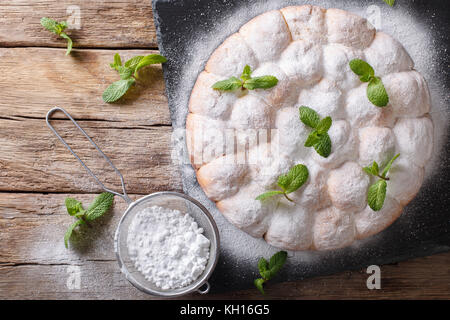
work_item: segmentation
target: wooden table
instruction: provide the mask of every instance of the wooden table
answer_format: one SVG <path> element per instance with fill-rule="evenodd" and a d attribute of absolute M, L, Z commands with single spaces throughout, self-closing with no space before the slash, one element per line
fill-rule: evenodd
<path fill-rule="evenodd" d="M 136 55 L 157 52 L 157 45 L 150 1 L 126 0 L 109 0 L 93 1 L 11 0 L 0 3 L 0 270 L 0 299 L 151 299 L 130 285 L 121 274 L 114 257 L 112 242 L 114 229 L 125 207 L 124 201 L 116 197 L 114 210 L 90 228 L 81 232 L 69 251 L 64 248 L 63 234 L 73 220 L 64 210 L 64 197 L 72 196 L 88 204 L 100 190 L 93 181 L 45 125 L 45 113 L 55 105 L 66 108 L 95 140 L 123 173 L 132 198 L 162 190 L 181 190 L 181 181 L 177 166 L 171 162 L 171 124 L 160 66 L 147 68 L 145 85 L 135 89 L 118 104 L 104 104 L 101 97 L 103 90 L 118 77 L 109 66 L 116 51 L 126 58 Z M 433 256 L 381 267 L 382 290 L 368 290 L 366 286 L 367 271 L 349 272 L 296 282 L 268 285 L 266 298 L 296 299 L 357 298 L 427 298 L 450 298 L 450 252 Z M 61 118 L 52 122 L 91 168 L 102 176 L 105 182 L 116 189 L 120 188 L 119 180 L 85 140 L 71 127 L 69 122 Z M 63 20 L 68 18 L 67 10 L 76 14 L 79 7 L 81 28 L 69 30 L 76 48 L 70 56 L 65 56 L 65 42 L 41 28 L 39 21 L 42 16 Z M 255 289 L 205 296 L 212 299 L 262 298 Z M 191 299 L 206 298 L 198 295 L 190 295 Z"/>

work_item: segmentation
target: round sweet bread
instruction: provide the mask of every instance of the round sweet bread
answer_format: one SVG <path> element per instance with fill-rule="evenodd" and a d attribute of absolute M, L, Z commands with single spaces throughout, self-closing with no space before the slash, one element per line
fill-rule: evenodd
<path fill-rule="evenodd" d="M 433 145 L 433 124 L 428 114 L 430 107 L 430 97 L 426 81 L 414 68 L 413 61 L 400 43 L 385 33 L 379 32 L 365 19 L 347 11 L 305 5 L 287 7 L 280 10 L 270 11 L 256 17 L 241 27 L 239 31 L 228 38 L 213 52 L 204 69 L 199 75 L 191 94 L 186 127 L 187 146 L 198 181 L 205 193 L 232 224 L 255 237 L 263 237 L 270 245 L 289 250 L 324 250 L 340 248 L 380 232 L 391 224 L 418 192 L 424 179 L 424 167 L 431 156 Z M 312 108 L 322 117 L 330 116 L 333 121 L 328 133 L 332 142 L 331 154 L 326 159 L 303 145 L 311 130 L 299 120 L 299 108 L 303 105 Z M 371 165 L 374 160 L 383 165 L 397 153 L 401 154 L 390 170 L 386 198 L 381 211 L 373 211 L 367 204 L 368 187 L 377 180 L 363 171 L 362 167 Z M 389 103 L 385 108 L 376 107 L 367 98 L 367 83 L 362 83 L 349 67 L 349 61 L 357 58 L 367 61 L 382 80 L 389 97 Z M 252 76 L 272 75 L 278 78 L 278 84 L 271 89 L 241 90 L 227 92 L 212 90 L 212 84 L 233 76 L 239 77 L 247 64 L 253 69 Z M 255 200 L 257 196 L 269 190 L 276 190 L 278 176 L 287 173 L 292 166 L 302 163 L 308 167 L 309 177 L 303 186 L 289 195 L 293 203 L 282 196 L 275 196 L 263 201 Z"/>

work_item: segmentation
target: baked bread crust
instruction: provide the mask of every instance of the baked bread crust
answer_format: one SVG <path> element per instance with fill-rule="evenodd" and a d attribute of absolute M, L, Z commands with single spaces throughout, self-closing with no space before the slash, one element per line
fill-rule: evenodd
<path fill-rule="evenodd" d="M 214 51 L 197 80 L 191 94 L 186 129 L 188 149 L 200 186 L 227 219 L 237 227 L 255 237 L 263 237 L 270 245 L 289 250 L 328 250 L 348 246 L 358 239 L 364 239 L 385 229 L 401 215 L 402 210 L 414 197 L 422 185 L 425 165 L 431 156 L 433 145 L 433 124 L 428 114 L 431 106 L 429 91 L 425 79 L 415 70 L 413 61 L 400 43 L 387 34 L 377 31 L 367 20 L 347 11 L 304 5 L 269 11 L 252 19 L 227 39 Z M 305 148 L 303 144 L 310 130 L 297 118 L 299 105 L 307 105 L 319 112 L 321 117 L 332 116 L 333 124 L 329 132 L 332 142 L 332 152 L 328 158 L 322 158 L 311 148 Z M 367 205 L 367 189 L 374 180 L 361 170 L 373 161 L 383 164 L 396 153 L 402 153 L 390 171 L 385 204 L 381 211 L 374 212 Z M 280 79 L 276 87 L 266 90 L 223 92 L 213 90 L 210 86 L 217 81 L 240 74 L 246 64 L 251 66 L 254 76 L 271 74 Z M 362 83 L 347 65 L 354 58 L 365 59 L 382 79 L 391 101 L 386 108 L 377 108 L 368 101 L 366 93 L 367 83 Z M 291 203 L 282 197 L 275 197 L 263 202 L 255 200 L 258 195 L 276 187 L 276 178 L 297 163 L 306 164 L 310 174 L 306 184 L 290 195 L 296 204 Z M 241 131 L 252 129 L 277 129 L 271 138 L 255 147 L 245 152 L 241 147 L 256 139 L 251 130 L 237 136 L 235 143 L 238 155 L 229 155 L 225 149 L 226 129 Z M 248 160 L 259 159 L 257 164 Z"/>

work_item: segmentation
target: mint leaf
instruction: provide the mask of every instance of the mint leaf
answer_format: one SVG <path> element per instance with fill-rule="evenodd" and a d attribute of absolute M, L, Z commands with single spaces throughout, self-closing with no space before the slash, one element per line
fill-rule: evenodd
<path fill-rule="evenodd" d="M 373 162 L 372 167 L 364 167 L 363 170 L 370 175 L 378 176 L 380 178 L 375 184 L 371 185 L 368 191 L 368 195 L 367 199 L 369 207 L 375 211 L 379 211 L 383 206 L 386 197 L 387 181 L 390 180 L 386 176 L 391 167 L 393 163 L 401 154 L 397 154 L 389 161 L 380 175 L 379 171 L 379 167 L 376 161 Z"/>
<path fill-rule="evenodd" d="M 265 282 L 265 280 L 260 278 L 254 280 L 254 284 L 259 291 L 264 295 L 265 295 L 264 288 L 263 290 L 263 285 Z"/>
<path fill-rule="evenodd" d="M 284 193 L 288 194 L 293 192 L 300 188 L 303 184 L 307 181 L 309 174 L 308 170 L 306 166 L 302 164 L 298 164 L 291 168 L 289 172 L 285 175 L 280 176 L 278 179 L 278 185 L 283 189 Z"/>
<path fill-rule="evenodd" d="M 369 188 L 367 201 L 370 208 L 375 211 L 380 211 L 383 206 L 385 200 L 386 194 L 387 184 L 386 180 L 380 179 L 374 184 Z"/>
<path fill-rule="evenodd" d="M 371 168 L 371 170 L 373 175 L 377 176 L 379 173 L 379 167 L 377 162 L 375 161 L 374 160 Z"/>
<path fill-rule="evenodd" d="M 227 91 L 234 91 L 242 87 L 242 81 L 239 79 L 235 77 L 231 77 L 231 78 L 225 80 L 219 81 L 214 84 L 213 84 L 212 88 L 216 90 Z"/>
<path fill-rule="evenodd" d="M 277 77 L 272 76 L 268 75 L 266 76 L 257 77 L 249 79 L 244 82 L 243 87 L 250 90 L 259 89 L 268 89 L 273 87 L 277 85 L 278 81 Z"/>
<path fill-rule="evenodd" d="M 40 22 L 43 27 L 49 31 L 54 33 L 58 35 L 63 29 L 64 31 L 64 25 L 62 25 L 56 21 L 52 19 L 45 17 L 44 17 L 40 19 Z"/>
<path fill-rule="evenodd" d="M 393 163 L 400 155 L 401 154 L 398 154 L 394 156 L 387 164 L 383 170 L 381 174 L 381 177 L 385 178 Z"/>
<path fill-rule="evenodd" d="M 65 204 L 69 215 L 74 216 L 78 213 L 84 211 L 83 206 L 82 208 L 82 203 L 75 199 L 70 197 L 65 199 Z"/>
<path fill-rule="evenodd" d="M 144 57 L 145 56 L 136 56 L 126 61 L 124 65 L 126 67 L 135 70 L 136 67 Z"/>
<path fill-rule="evenodd" d="M 393 7 L 395 3 L 395 0 L 382 0 L 390 6 Z"/>
<path fill-rule="evenodd" d="M 114 65 L 118 66 L 122 66 L 122 63 L 121 58 L 119 53 L 116 53 L 114 56 Z"/>
<path fill-rule="evenodd" d="M 268 263 L 266 259 L 262 258 L 258 261 L 258 268 L 262 278 L 254 279 L 254 283 L 257 289 L 263 294 L 265 294 L 263 286 L 266 281 L 274 277 L 283 266 L 285 264 L 287 257 L 287 251 L 279 251 L 272 256 Z"/>
<path fill-rule="evenodd" d="M 317 130 L 313 130 L 309 135 L 306 141 L 305 142 L 304 146 L 307 147 L 311 147 L 318 143 L 320 140 L 321 139 L 319 134 Z"/>
<path fill-rule="evenodd" d="M 249 65 L 246 65 L 244 68 L 243 72 L 240 78 L 241 78 L 242 81 L 245 81 L 251 79 L 251 69 Z"/>
<path fill-rule="evenodd" d="M 167 62 L 167 58 L 161 55 L 157 54 L 151 54 L 142 58 L 136 66 L 135 69 L 135 75 L 137 74 L 138 70 L 146 66 L 154 64 L 158 64 Z"/>
<path fill-rule="evenodd" d="M 309 174 L 307 167 L 303 164 L 299 164 L 291 168 L 287 174 L 279 176 L 277 183 L 278 185 L 283 191 L 269 191 L 260 195 L 255 199 L 262 201 L 266 199 L 275 195 L 280 195 L 280 194 L 285 196 L 288 201 L 294 202 L 286 195 L 293 192 L 298 189 L 305 183 L 308 178 Z"/>
<path fill-rule="evenodd" d="M 114 195 L 110 193 L 106 192 L 96 197 L 91 205 L 89 206 L 87 210 L 83 210 L 82 203 L 73 198 L 65 198 L 65 204 L 69 215 L 74 216 L 78 219 L 68 228 L 65 234 L 64 239 L 65 245 L 68 249 L 68 241 L 72 235 L 73 231 L 77 226 L 96 219 L 106 213 L 111 207 L 113 203 Z"/>
<path fill-rule="evenodd" d="M 258 196 L 255 200 L 258 200 L 263 201 L 275 195 L 281 194 L 285 193 L 281 191 L 268 191 Z"/>
<path fill-rule="evenodd" d="M 332 124 L 332 120 L 329 116 L 321 120 L 317 126 L 317 130 L 319 134 L 327 133 L 330 128 Z"/>
<path fill-rule="evenodd" d="M 269 276 L 270 278 L 269 264 L 266 259 L 262 258 L 260 258 L 260 259 L 258 262 L 258 268 L 259 272 L 263 279 L 268 279 Z"/>
<path fill-rule="evenodd" d="M 118 65 L 117 70 L 121 79 L 124 80 L 131 78 L 134 72 L 134 69 L 129 68 L 124 66 L 119 66 Z"/>
<path fill-rule="evenodd" d="M 327 158 L 331 153 L 331 140 L 327 132 L 323 134 L 321 134 L 320 137 L 319 141 L 313 145 L 314 148 L 318 154 L 325 158 Z"/>
<path fill-rule="evenodd" d="M 372 168 L 370 167 L 363 167 L 363 170 L 369 175 L 373 175 L 372 170 Z"/>
<path fill-rule="evenodd" d="M 272 256 L 269 261 L 270 279 L 278 273 L 278 271 L 282 268 L 286 261 L 287 257 L 287 252 L 285 251 L 279 251 Z"/>
<path fill-rule="evenodd" d="M 104 192 L 95 198 L 92 204 L 87 209 L 85 214 L 86 220 L 91 221 L 96 219 L 100 217 L 106 213 L 112 207 L 114 198 L 114 194 L 106 192 Z"/>
<path fill-rule="evenodd" d="M 67 48 L 66 55 L 70 54 L 71 51 L 73 46 L 73 43 L 71 39 L 67 34 L 63 32 L 67 27 L 68 26 L 66 22 L 64 21 L 58 23 L 58 22 L 52 19 L 46 17 L 42 17 L 40 21 L 41 25 L 47 30 L 56 34 L 67 40 Z"/>
<path fill-rule="evenodd" d="M 379 173 L 379 167 L 377 162 L 375 161 L 373 161 L 372 166 L 368 167 L 363 167 L 363 169 L 367 174 L 375 176 L 381 177 Z"/>
<path fill-rule="evenodd" d="M 128 79 L 123 79 L 115 82 L 108 87 L 104 92 L 102 96 L 103 100 L 108 103 L 116 101 L 122 97 L 135 82 L 136 81 L 132 78 Z"/>
<path fill-rule="evenodd" d="M 64 239 L 65 247 L 68 248 L 68 242 L 72 234 L 74 229 L 78 226 L 86 222 L 82 221 L 84 220 L 78 219 L 80 220 L 75 221 L 67 230 L 65 234 Z"/>
<path fill-rule="evenodd" d="M 136 81 L 137 79 L 137 71 L 141 68 L 151 64 L 167 62 L 166 58 L 162 56 L 157 54 L 153 54 L 145 56 L 136 56 L 126 61 L 124 65 L 123 65 L 119 54 L 117 52 L 114 56 L 114 62 L 110 64 L 111 68 L 118 70 L 121 80 L 115 82 L 108 87 L 104 92 L 102 96 L 104 101 L 108 103 L 114 102 L 121 98 Z"/>
<path fill-rule="evenodd" d="M 132 70 L 132 74 L 134 73 L 136 77 L 137 75 L 138 70 L 146 66 L 153 64 L 155 64 L 167 62 L 167 60 L 164 56 L 157 54 L 149 54 L 151 55 L 143 56 L 136 56 L 126 61 L 124 65 L 127 69 Z"/>
<path fill-rule="evenodd" d="M 384 86 L 380 78 L 379 77 L 375 77 L 371 79 L 367 88 L 367 94 L 369 101 L 373 103 L 376 106 L 381 107 L 385 107 L 389 102 L 389 98 Z"/>
<path fill-rule="evenodd" d="M 116 70 L 118 70 L 119 67 L 122 66 L 122 63 L 120 55 L 117 52 L 114 56 L 114 62 L 110 64 L 110 67 Z"/>
<path fill-rule="evenodd" d="M 316 129 L 320 122 L 320 118 L 316 111 L 310 108 L 305 106 L 301 106 L 299 109 L 300 116 L 300 120 L 306 125 L 310 127 Z"/>
<path fill-rule="evenodd" d="M 212 88 L 216 90 L 227 91 L 234 91 L 238 89 L 243 88 L 250 90 L 259 89 L 266 89 L 274 87 L 278 83 L 278 79 L 276 77 L 268 75 L 252 78 L 251 75 L 252 71 L 249 65 L 246 65 L 239 79 L 233 76 L 228 79 L 217 82 L 213 84 Z"/>
<path fill-rule="evenodd" d="M 61 32 L 65 30 L 68 26 L 68 25 L 66 21 L 62 21 L 58 23 L 57 27 Z"/>
<path fill-rule="evenodd" d="M 374 69 L 366 62 L 360 59 L 354 59 L 349 62 L 350 68 L 355 74 L 359 75 L 362 82 L 369 82 L 367 89 L 367 97 L 371 103 L 378 107 L 385 107 L 389 102 L 389 98 L 384 86 L 380 78 L 375 76 Z"/>
<path fill-rule="evenodd" d="M 332 119 L 328 116 L 321 120 L 317 112 L 310 108 L 302 105 L 299 109 L 300 115 L 300 120 L 306 125 L 312 128 L 316 128 L 309 135 L 304 145 L 306 147 L 314 147 L 314 148 L 318 154 L 325 158 L 329 156 L 331 152 L 331 140 L 327 132 L 330 128 L 332 124 Z"/>
<path fill-rule="evenodd" d="M 368 82 L 375 74 L 374 69 L 366 62 L 360 59 L 354 59 L 349 62 L 349 64 L 351 69 L 356 75 L 360 76 L 360 80 L 363 82 Z"/>
<path fill-rule="evenodd" d="M 73 45 L 73 43 L 71 39 L 66 33 L 62 32 L 60 34 L 61 37 L 66 39 L 68 41 L 67 43 L 67 47 L 66 54 L 64 55 L 69 55 L 72 49 Z"/>

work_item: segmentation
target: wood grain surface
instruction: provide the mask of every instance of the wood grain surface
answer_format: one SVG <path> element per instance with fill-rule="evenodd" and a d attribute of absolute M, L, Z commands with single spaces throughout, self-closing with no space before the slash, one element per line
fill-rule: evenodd
<path fill-rule="evenodd" d="M 49 130 L 42 119 L 14 120 L 0 119 L 0 140 L 2 151 L 0 159 L 0 191 L 53 192 L 100 192 L 99 188 L 70 153 L 65 148 Z M 92 138 L 112 160 L 125 178 L 129 193 L 147 194 L 151 192 L 172 189 L 181 190 L 181 184 L 176 165 L 172 164 L 170 150 L 171 128 L 166 126 L 133 128 L 127 127 L 115 122 L 95 121 L 79 121 L 79 123 Z M 107 185 L 120 190 L 120 179 L 106 162 L 80 133 L 75 129 L 70 121 L 55 120 L 52 123 L 83 160 L 100 178 Z"/>
<path fill-rule="evenodd" d="M 0 193 L 0 244 L 0 299 L 6 299 L 11 297 L 49 299 L 57 298 L 66 299 L 84 298 L 89 299 L 149 299 L 153 298 L 140 292 L 129 284 L 121 274 L 113 253 L 113 237 L 116 225 L 126 207 L 125 202 L 116 196 L 113 210 L 90 227 L 85 227 L 79 230 L 71 243 L 70 250 L 65 249 L 63 242 L 63 233 L 74 219 L 65 213 L 64 199 L 68 194 L 10 193 Z M 365 271 L 351 272 L 294 282 L 267 285 L 267 295 L 263 297 L 254 289 L 231 293 L 202 296 L 195 294 L 186 297 L 192 299 L 316 299 L 403 298 L 413 299 L 417 298 L 430 299 L 443 298 L 450 289 L 450 254 L 441 254 L 433 256 L 381 267 L 381 290 L 367 290 L 366 283 L 368 275 Z M 79 288 L 69 289 L 70 274 L 75 270 L 79 270 L 81 282 Z M 89 203 L 96 195 L 88 194 L 69 194 L 85 203 Z M 134 200 L 140 195 L 131 195 Z"/>
<path fill-rule="evenodd" d="M 151 7 L 151 1 L 133 0 L 97 0 L 93 1 L 83 0 L 9 0 L 0 2 L 0 46 L 5 47 L 41 46 L 48 47 L 65 47 L 67 42 L 55 35 L 51 34 L 40 26 L 40 17 L 48 17 L 60 21 L 65 20 L 77 22 L 79 16 L 79 25 L 69 26 L 67 32 L 74 42 L 74 47 L 91 48 L 157 48 L 156 36 Z"/>
<path fill-rule="evenodd" d="M 126 206 L 122 199 L 116 197 L 113 210 L 94 225 L 82 229 L 77 232 L 69 250 L 64 249 L 63 238 L 65 230 L 74 219 L 65 213 L 64 198 L 70 195 L 88 204 L 100 189 L 45 125 L 45 113 L 55 105 L 66 108 L 112 160 L 124 175 L 128 192 L 135 198 L 159 190 L 182 190 L 177 165 L 171 161 L 171 125 L 161 68 L 157 66 L 147 68 L 140 77 L 142 83 L 117 104 L 104 104 L 101 98 L 102 91 L 119 76 L 108 66 L 117 51 L 125 58 L 155 52 L 148 49 L 157 47 L 150 1 L 125 0 L 91 1 L 11 0 L 0 3 L 0 73 L 0 205 L 0 299 L 154 299 L 131 286 L 121 274 L 113 253 L 112 240 L 115 227 Z M 448 299 L 450 290 L 450 252 L 382 267 L 382 290 L 368 290 L 366 286 L 367 274 L 364 270 L 293 282 L 268 285 L 266 298 L 287 299 L 354 299 L 358 298 L 381 299 L 414 298 L 433 299 Z M 120 189 L 119 180 L 95 151 L 64 117 L 55 113 L 53 124 L 81 157 L 108 186 Z M 69 5 L 78 5 L 81 10 L 81 30 L 69 29 L 78 48 L 69 56 L 65 57 L 65 43 L 39 26 L 39 19 L 43 16 L 67 20 Z M 193 299 L 259 299 L 263 298 L 255 289 L 204 296 L 194 294 L 187 297 Z M 79 272 L 81 281 L 79 289 L 70 284 L 72 272 Z"/>
<path fill-rule="evenodd" d="M 64 50 L 48 48 L 0 48 L 0 87 L 3 93 L 0 100 L 0 116 L 4 118 L 30 118 L 43 119 L 47 111 L 54 106 L 60 106 L 66 108 L 76 119 L 105 121 L 107 123 L 125 123 L 129 126 L 170 125 L 170 117 L 166 98 L 164 94 L 164 82 L 160 65 L 152 66 L 146 69 L 141 76 L 143 84 L 134 88 L 119 103 L 109 104 L 104 103 L 102 99 L 102 93 L 111 83 L 119 79 L 117 72 L 109 67 L 115 53 L 120 53 L 124 61 L 135 55 L 151 54 L 157 52 L 150 50 L 74 50 L 69 57 L 64 55 Z"/>

